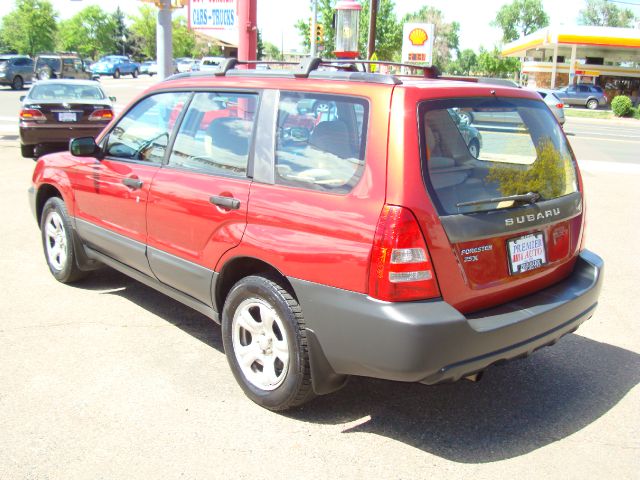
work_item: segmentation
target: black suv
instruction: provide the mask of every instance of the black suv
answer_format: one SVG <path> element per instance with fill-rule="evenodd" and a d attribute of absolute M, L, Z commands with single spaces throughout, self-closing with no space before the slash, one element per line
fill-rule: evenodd
<path fill-rule="evenodd" d="M 27 56 L 17 55 L 2 55 L 0 58 L 0 85 L 10 86 L 13 90 L 20 90 L 24 87 L 24 83 L 28 83 L 32 82 L 34 61 Z"/>
<path fill-rule="evenodd" d="M 92 79 L 91 73 L 86 71 L 83 60 L 76 54 L 72 53 L 60 53 L 58 54 L 41 54 L 36 57 L 34 68 L 34 74 L 37 79 L 43 80 L 53 78 Z"/>

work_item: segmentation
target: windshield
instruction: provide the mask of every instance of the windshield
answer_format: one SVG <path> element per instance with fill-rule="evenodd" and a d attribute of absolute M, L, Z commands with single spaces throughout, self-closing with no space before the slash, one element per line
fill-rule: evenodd
<path fill-rule="evenodd" d="M 79 100 L 83 101 L 86 100 L 92 101 L 97 100 L 101 100 L 105 98 L 104 94 L 100 88 L 95 86 L 87 85 L 57 84 L 52 83 L 48 84 L 38 84 L 33 86 L 29 94 L 29 98 L 33 100 Z"/>
<path fill-rule="evenodd" d="M 420 109 L 420 130 L 425 180 L 441 215 L 448 215 L 502 209 L 555 198 L 576 192 L 578 188 L 573 156 L 560 127 L 544 103 L 536 100 L 491 97 L 439 100 L 422 102 Z"/>
<path fill-rule="evenodd" d="M 111 56 L 104 56 L 106 57 L 102 57 L 99 61 L 101 62 L 112 63 L 117 63 L 123 60 L 122 59 L 121 57 Z"/>

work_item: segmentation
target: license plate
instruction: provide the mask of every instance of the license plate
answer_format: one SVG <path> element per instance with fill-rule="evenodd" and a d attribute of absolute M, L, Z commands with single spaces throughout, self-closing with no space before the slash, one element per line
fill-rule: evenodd
<path fill-rule="evenodd" d="M 61 122 L 73 122 L 77 121 L 77 114 L 74 112 L 62 112 L 58 114 L 58 120 Z"/>
<path fill-rule="evenodd" d="M 547 263 L 546 251 L 543 233 L 535 233 L 508 240 L 507 245 L 510 271 L 511 275 L 519 274 L 540 268 Z"/>

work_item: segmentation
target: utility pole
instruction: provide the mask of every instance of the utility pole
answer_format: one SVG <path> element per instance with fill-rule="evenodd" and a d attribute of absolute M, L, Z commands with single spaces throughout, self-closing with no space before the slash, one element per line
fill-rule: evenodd
<path fill-rule="evenodd" d="M 370 0 L 370 10 L 369 31 L 368 42 L 367 55 L 367 59 L 371 59 L 371 58 L 375 51 L 375 43 L 377 23 L 377 16 L 379 5 L 377 0 Z"/>
<path fill-rule="evenodd" d="M 157 0 L 156 5 L 158 6 L 157 29 L 156 39 L 157 43 L 157 51 L 158 73 L 159 81 L 173 74 L 172 61 L 173 54 L 172 49 L 172 21 L 171 0 Z"/>
<path fill-rule="evenodd" d="M 317 42 L 316 38 L 317 20 L 317 0 L 312 0 L 312 15 L 310 29 L 310 36 L 311 42 L 310 57 L 317 57 Z"/>
<path fill-rule="evenodd" d="M 239 36 L 238 51 L 238 60 L 242 61 L 257 60 L 257 0 L 237 0 L 238 16 L 238 32 Z"/>

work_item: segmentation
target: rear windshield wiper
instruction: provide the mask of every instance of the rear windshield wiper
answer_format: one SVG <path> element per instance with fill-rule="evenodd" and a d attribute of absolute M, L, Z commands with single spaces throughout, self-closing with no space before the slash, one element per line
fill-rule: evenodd
<path fill-rule="evenodd" d="M 456 206 L 459 207 L 479 205 L 490 203 L 496 203 L 504 201 L 525 202 L 531 204 L 535 203 L 541 198 L 540 194 L 533 192 L 527 192 L 529 193 L 515 195 L 491 198 L 457 203 Z"/>

